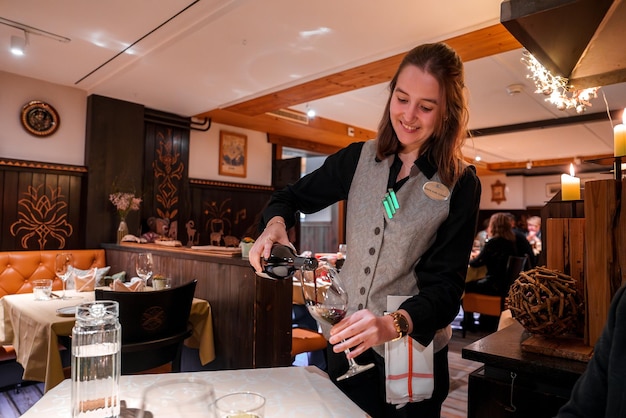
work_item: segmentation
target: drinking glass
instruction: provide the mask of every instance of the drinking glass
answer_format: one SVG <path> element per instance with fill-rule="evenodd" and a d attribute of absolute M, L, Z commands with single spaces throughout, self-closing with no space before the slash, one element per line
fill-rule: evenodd
<path fill-rule="evenodd" d="M 321 264 L 316 270 L 302 270 L 300 277 L 302 288 L 304 302 L 312 316 L 319 322 L 326 322 L 333 325 L 339 322 L 345 317 L 348 303 L 348 295 L 339 277 L 337 270 L 329 264 Z M 374 367 L 373 363 L 362 365 L 357 364 L 354 359 L 348 358 L 349 369 L 346 373 L 337 378 L 338 381 L 346 379 Z M 350 352 L 347 348 L 344 353 L 348 354 Z"/>
<path fill-rule="evenodd" d="M 338 249 L 336 265 L 336 267 L 339 271 L 342 268 L 345 262 L 347 255 L 347 244 L 339 244 Z"/>
<path fill-rule="evenodd" d="M 66 282 L 72 272 L 73 264 L 73 257 L 71 253 L 57 253 L 55 260 L 55 272 L 56 276 L 62 280 L 62 294 L 61 299 L 69 299 L 70 297 L 66 296 Z"/>
<path fill-rule="evenodd" d="M 263 418 L 264 416 L 265 398 L 259 394 L 251 392 L 234 392 L 219 398 L 215 401 L 215 410 L 217 417 L 215 418 Z"/>
<path fill-rule="evenodd" d="M 143 281 L 145 287 L 147 284 L 147 282 L 153 273 L 153 258 L 151 253 L 138 253 L 136 261 L 136 270 L 137 274 Z"/>
<path fill-rule="evenodd" d="M 215 398 L 213 386 L 205 381 L 197 378 L 189 378 L 187 379 L 174 379 L 156 383 L 148 387 L 144 392 L 140 409 L 137 418 L 177 418 L 200 417 L 214 417 L 214 406 Z"/>
<path fill-rule="evenodd" d="M 339 244 L 338 249 L 338 253 L 345 259 L 347 255 L 347 244 Z"/>
<path fill-rule="evenodd" d="M 33 294 L 36 301 L 42 301 L 49 300 L 51 297 L 52 283 L 52 279 L 42 279 L 33 281 Z"/>

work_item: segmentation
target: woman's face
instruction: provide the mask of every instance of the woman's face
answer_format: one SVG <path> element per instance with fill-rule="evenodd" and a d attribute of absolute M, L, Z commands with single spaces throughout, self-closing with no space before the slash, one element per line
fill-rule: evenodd
<path fill-rule="evenodd" d="M 413 65 L 408 65 L 399 73 L 396 85 L 391 97 L 390 108 L 390 117 L 392 125 L 400 143 L 404 146 L 403 152 L 416 151 L 433 133 L 443 107 L 443 101 L 438 81 L 430 74 Z"/>

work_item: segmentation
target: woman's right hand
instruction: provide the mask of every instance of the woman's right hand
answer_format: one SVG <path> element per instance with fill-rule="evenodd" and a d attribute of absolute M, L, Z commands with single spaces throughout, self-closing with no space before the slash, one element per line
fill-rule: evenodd
<path fill-rule="evenodd" d="M 276 216 L 269 220 L 264 230 L 255 242 L 249 253 L 249 262 L 256 272 L 260 273 L 263 271 L 261 265 L 261 257 L 266 258 L 270 256 L 272 246 L 276 242 L 286 245 L 291 245 L 288 238 L 285 221 L 282 217 Z"/>

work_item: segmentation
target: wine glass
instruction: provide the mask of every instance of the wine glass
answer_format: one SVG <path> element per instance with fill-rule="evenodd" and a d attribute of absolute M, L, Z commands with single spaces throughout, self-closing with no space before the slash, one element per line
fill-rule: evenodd
<path fill-rule="evenodd" d="M 343 266 L 345 262 L 347 255 L 347 244 L 339 244 L 338 248 L 336 266 L 336 267 L 340 271 Z"/>
<path fill-rule="evenodd" d="M 214 389 L 212 385 L 203 380 L 195 378 L 184 378 L 180 379 L 173 379 L 156 383 L 148 387 L 143 393 L 141 406 L 136 418 L 185 418 L 193 416 L 196 417 L 214 417 L 214 406 L 215 398 Z"/>
<path fill-rule="evenodd" d="M 151 253 L 138 253 L 136 261 L 136 271 L 138 276 L 143 280 L 144 286 L 146 286 L 149 279 L 153 273 L 153 258 Z"/>
<path fill-rule="evenodd" d="M 316 270 L 308 270 L 302 269 L 300 277 L 304 302 L 312 316 L 319 322 L 326 322 L 333 325 L 339 322 L 345 317 L 348 303 L 348 295 L 343 286 L 339 278 L 337 270 L 329 264 L 321 264 Z M 353 358 L 348 358 L 349 367 L 347 372 L 337 378 L 338 381 L 343 380 L 370 369 L 375 364 L 359 365 Z M 344 353 L 348 354 L 350 352 L 347 348 Z"/>
<path fill-rule="evenodd" d="M 70 299 L 66 294 L 66 284 L 67 280 L 72 273 L 73 263 L 73 257 L 71 253 L 57 253 L 55 260 L 55 272 L 56 276 L 62 280 L 62 294 L 61 299 Z"/>

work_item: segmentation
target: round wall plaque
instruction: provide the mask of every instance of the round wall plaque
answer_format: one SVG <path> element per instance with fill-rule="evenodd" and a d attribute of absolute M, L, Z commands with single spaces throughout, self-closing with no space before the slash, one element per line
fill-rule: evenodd
<path fill-rule="evenodd" d="M 56 110 L 50 105 L 41 101 L 31 101 L 23 106 L 21 113 L 21 121 L 24 128 L 33 135 L 42 137 L 51 135 L 58 129 L 60 122 L 59 116 Z"/>

